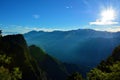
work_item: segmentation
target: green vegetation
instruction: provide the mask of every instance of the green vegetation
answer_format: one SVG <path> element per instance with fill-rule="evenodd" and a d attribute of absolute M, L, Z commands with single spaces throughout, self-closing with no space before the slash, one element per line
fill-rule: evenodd
<path fill-rule="evenodd" d="M 7 56 L 4 54 L 5 55 L 0 55 L 0 80 L 15 80 L 22 79 L 22 73 L 19 69 L 19 67 L 14 67 L 13 66 L 12 71 L 8 66 L 11 64 L 11 60 L 12 58 Z M 5 66 L 6 64 L 7 66 L 7 67 Z"/>
<path fill-rule="evenodd" d="M 120 62 L 118 62 L 110 66 L 106 66 L 107 68 L 108 70 L 109 68 L 109 72 L 106 72 L 101 70 L 97 68 L 95 68 L 88 73 L 88 80 L 120 80 Z"/>
<path fill-rule="evenodd" d="M 118 48 L 117 46 L 110 57 L 107 57 L 109 58 L 105 61 L 102 61 L 98 66 L 98 67 L 93 69 L 89 72 L 87 76 L 88 78 L 88 80 L 120 80 L 120 53 L 119 55 L 120 51 L 120 46 L 118 46 Z"/>
<path fill-rule="evenodd" d="M 73 73 L 72 75 L 68 76 L 67 80 L 83 80 L 83 79 L 82 75 L 77 72 Z"/>
<path fill-rule="evenodd" d="M 38 60 L 42 62 L 45 58 L 45 57 L 47 54 L 40 48 L 34 45 L 32 45 L 29 47 L 30 53 L 36 60 Z"/>
<path fill-rule="evenodd" d="M 24 37 L 22 35 L 18 34 L 19 35 L 10 35 L 1 37 L 0 42 L 0 55 L 1 55 L 3 56 L 0 56 L 1 62 L 0 61 L 1 76 L 3 76 L 3 75 L 7 77 L 11 78 L 10 76 L 12 75 L 12 80 L 19 79 L 21 78 L 20 76 L 21 76 L 20 72 L 22 72 L 22 79 L 23 80 L 47 80 L 45 72 L 42 70 L 41 69 L 38 65 L 38 64 L 34 58 L 30 55 L 28 47 L 25 40 L 24 41 Z M 8 79 L 3 79 L 6 80 Z M 2 80 L 1 78 L 0 80 Z M 11 57 L 8 57 L 9 56 Z"/>

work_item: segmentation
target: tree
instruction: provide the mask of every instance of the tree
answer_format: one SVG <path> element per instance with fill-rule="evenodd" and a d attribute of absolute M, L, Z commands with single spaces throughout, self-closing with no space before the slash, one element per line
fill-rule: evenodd
<path fill-rule="evenodd" d="M 105 69 L 103 72 L 103 70 L 96 68 L 95 68 L 89 72 L 87 76 L 88 78 L 88 80 L 120 80 L 120 61 L 118 62 L 117 62 L 112 65 L 106 65 L 107 67 L 105 68 L 109 68 L 110 71 L 108 72 L 107 73 Z"/>
<path fill-rule="evenodd" d="M 90 71 L 87 75 L 87 79 L 90 80 L 107 80 L 104 78 L 108 75 L 100 70 L 101 69 L 94 68 L 94 69 Z"/>
<path fill-rule="evenodd" d="M 72 75 L 68 76 L 67 80 L 83 80 L 83 77 L 81 76 L 82 75 L 77 72 L 73 73 Z"/>
<path fill-rule="evenodd" d="M 7 65 L 11 64 L 11 60 L 12 58 L 5 55 L 0 55 L 0 80 L 15 80 L 22 79 L 22 73 L 19 69 L 18 67 L 13 67 L 13 68 L 11 71 L 9 68 L 5 67 L 5 65 L 9 64 Z"/>

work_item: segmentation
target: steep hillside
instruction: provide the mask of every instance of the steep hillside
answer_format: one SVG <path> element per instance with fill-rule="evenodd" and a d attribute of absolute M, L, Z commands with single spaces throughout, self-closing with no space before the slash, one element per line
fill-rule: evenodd
<path fill-rule="evenodd" d="M 101 62 L 97 67 L 91 70 L 88 74 L 88 80 L 99 80 L 97 79 L 102 80 L 120 80 L 120 46 L 119 46 L 115 48 L 111 56 L 109 56 L 106 60 L 102 61 Z"/>
<path fill-rule="evenodd" d="M 33 45 L 29 47 L 30 52 L 32 56 L 36 59 L 37 59 L 37 61 L 40 67 L 45 71 L 46 71 L 48 79 L 51 80 L 65 80 L 68 74 L 67 71 L 62 63 L 56 59 L 52 57 L 47 54 L 41 49 L 38 47 L 34 45 Z"/>
<path fill-rule="evenodd" d="M 119 46 L 115 48 L 111 56 L 109 57 L 112 57 L 114 61 L 120 61 L 120 44 Z M 109 61 L 109 58 L 108 59 Z"/>
<path fill-rule="evenodd" d="M 111 56 L 110 56 L 105 60 L 100 63 L 100 65 L 98 65 L 98 68 L 103 70 L 107 70 L 106 67 L 106 66 L 115 64 L 116 62 L 120 62 L 120 46 L 116 47 L 113 51 Z M 105 67 L 104 68 L 104 66 L 105 66 Z"/>
<path fill-rule="evenodd" d="M 12 58 L 11 65 L 6 66 L 9 68 L 14 67 L 19 67 L 21 72 L 22 72 L 22 80 L 47 80 L 45 75 L 44 73 L 39 67 L 36 63 L 36 61 L 30 56 L 28 47 L 27 46 L 26 41 L 25 41 L 23 36 L 21 35 L 7 35 L 9 36 L 0 37 L 0 53 L 1 55 L 4 54 L 11 57 Z"/>

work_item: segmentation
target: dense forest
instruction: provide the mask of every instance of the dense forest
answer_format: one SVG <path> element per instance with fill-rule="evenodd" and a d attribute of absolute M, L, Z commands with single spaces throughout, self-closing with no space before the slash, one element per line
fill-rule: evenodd
<path fill-rule="evenodd" d="M 64 63 L 46 53 L 45 51 L 35 45 L 28 46 L 23 36 L 24 35 L 19 34 L 18 35 L 14 35 L 0 36 L 0 80 L 120 80 L 120 46 L 116 47 L 110 56 L 105 60 L 101 61 L 99 65 L 96 67 L 92 69 L 87 73 L 86 72 L 86 76 L 83 76 L 80 72 L 81 69 L 77 69 L 75 65 L 73 64 Z M 67 65 L 73 65 L 71 66 L 65 66 Z M 1 35 L 1 31 L 0 33 Z"/>

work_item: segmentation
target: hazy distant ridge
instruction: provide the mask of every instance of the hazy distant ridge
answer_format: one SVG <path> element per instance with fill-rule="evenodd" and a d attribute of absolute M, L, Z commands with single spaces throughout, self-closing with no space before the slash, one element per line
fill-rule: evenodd
<path fill-rule="evenodd" d="M 25 34 L 24 35 L 24 36 L 27 41 L 29 45 L 32 44 L 34 44 L 40 47 L 46 51 L 49 54 L 55 57 L 56 57 L 61 60 L 67 62 L 80 64 L 86 66 L 93 66 L 97 65 L 100 61 L 107 58 L 110 54 L 114 48 L 115 47 L 119 44 L 120 44 L 120 32 L 113 33 L 111 32 L 97 31 L 89 29 L 77 29 L 79 30 L 63 31 L 55 31 L 51 32 L 37 31 L 32 31 Z"/>

